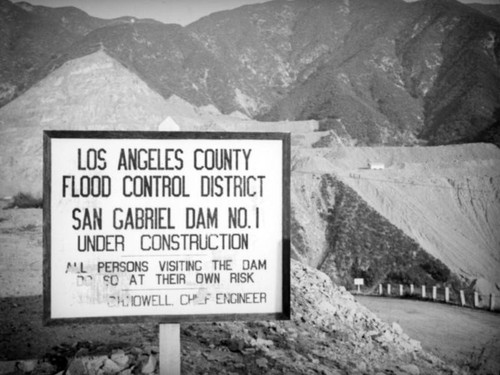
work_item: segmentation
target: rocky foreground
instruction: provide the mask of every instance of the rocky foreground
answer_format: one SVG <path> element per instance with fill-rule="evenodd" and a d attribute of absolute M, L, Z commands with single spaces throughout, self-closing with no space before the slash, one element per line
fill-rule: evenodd
<path fill-rule="evenodd" d="M 388 325 L 355 301 L 354 297 L 342 288 L 336 287 L 325 274 L 292 260 L 292 286 L 291 290 L 292 320 L 286 321 L 227 322 L 196 324 L 183 324 L 181 332 L 182 354 L 182 373 L 189 374 L 362 374 L 466 374 L 467 370 L 454 368 L 422 350 L 420 343 L 409 338 L 396 323 Z M 152 325 L 139 325 L 144 334 L 138 342 L 112 343 L 100 336 L 100 341 L 76 341 L 48 348 L 45 357 L 32 360 L 1 362 L 0 373 L 14 373 L 83 375 L 120 374 L 125 375 L 158 373 L 158 354 L 157 327 Z"/>

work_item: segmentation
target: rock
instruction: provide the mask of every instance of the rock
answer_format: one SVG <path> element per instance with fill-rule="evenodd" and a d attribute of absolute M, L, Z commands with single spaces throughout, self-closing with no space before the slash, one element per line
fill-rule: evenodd
<path fill-rule="evenodd" d="M 398 323 L 394 322 L 392 324 L 392 329 L 399 335 L 400 335 L 404 332 L 403 331 L 401 327 Z"/>
<path fill-rule="evenodd" d="M 364 373 L 368 372 L 367 371 L 367 364 L 363 361 L 361 361 L 356 364 L 356 368 L 359 372 Z"/>
<path fill-rule="evenodd" d="M 111 355 L 110 359 L 120 367 L 120 369 L 124 369 L 129 363 L 129 358 L 125 353 L 123 350 L 120 350 L 115 352 Z"/>
<path fill-rule="evenodd" d="M 266 358 L 260 358 L 256 360 L 256 363 L 258 367 L 263 369 L 268 367 L 268 362 Z"/>
<path fill-rule="evenodd" d="M 17 362 L 15 361 L 0 361 L 0 374 L 5 374 L 12 373 L 15 371 L 17 364 Z"/>
<path fill-rule="evenodd" d="M 408 374 L 413 375 L 420 375 L 420 370 L 416 365 L 412 364 L 407 364 L 409 365 L 404 365 L 400 367 L 401 369 L 402 370 Z"/>
<path fill-rule="evenodd" d="M 365 332 L 363 336 L 369 338 L 373 338 L 378 335 L 379 335 L 379 332 L 375 330 L 371 330 L 367 332 Z"/>
<path fill-rule="evenodd" d="M 83 358 L 76 358 L 70 363 L 68 368 L 66 372 L 67 375 L 87 375 L 88 373 L 85 363 Z"/>
<path fill-rule="evenodd" d="M 203 357 L 210 361 L 212 358 L 210 353 L 208 352 L 203 352 L 202 355 Z"/>
<path fill-rule="evenodd" d="M 150 355 L 146 363 L 143 364 L 141 371 L 142 374 L 149 374 L 153 373 L 156 367 L 157 361 L 156 356 L 152 355 Z"/>
<path fill-rule="evenodd" d="M 228 345 L 227 345 L 230 351 L 235 352 L 240 352 L 244 349 L 245 345 L 245 343 L 243 339 L 238 338 L 234 338 L 234 339 L 229 340 Z"/>
<path fill-rule="evenodd" d="M 403 349 L 409 352 L 414 352 L 421 351 L 422 349 L 421 343 L 419 341 L 411 339 L 407 339 L 409 340 L 401 340 L 398 343 Z"/>
<path fill-rule="evenodd" d="M 142 354 L 143 352 L 140 348 L 136 347 L 133 347 L 130 351 L 130 353 L 136 356 L 138 356 Z"/>
<path fill-rule="evenodd" d="M 81 348 L 76 352 L 75 357 L 81 357 L 88 356 L 89 352 L 89 349 L 87 348 Z"/>
<path fill-rule="evenodd" d="M 121 371 L 123 368 L 118 365 L 117 363 L 110 359 L 106 359 L 104 362 L 104 366 L 102 368 L 104 374 L 115 374 Z"/>
<path fill-rule="evenodd" d="M 103 372 L 99 370 L 103 367 L 103 366 L 106 360 L 108 360 L 108 357 L 104 355 L 100 355 L 102 356 L 91 357 L 87 357 L 88 361 L 86 364 L 86 366 L 90 375 L 95 375 L 93 374 L 99 375 Z"/>
<path fill-rule="evenodd" d="M 56 366 L 55 366 L 48 362 L 42 362 L 37 365 L 32 374 L 35 375 L 50 375 L 54 374 L 57 370 Z"/>
<path fill-rule="evenodd" d="M 37 364 L 37 360 L 33 360 L 35 359 L 31 360 L 27 360 L 19 361 L 16 365 L 18 369 L 25 373 L 31 373 L 35 368 Z"/>
<path fill-rule="evenodd" d="M 259 338 L 251 340 L 250 345 L 253 347 L 255 347 L 261 350 L 266 350 L 274 345 L 273 341 L 271 340 L 267 340 L 259 337 Z"/>
<path fill-rule="evenodd" d="M 95 357 L 86 357 L 76 358 L 70 363 L 66 372 L 66 375 L 95 375 L 99 374 L 99 371 L 104 364 L 105 361 L 109 359 L 107 356 L 97 356 Z"/>
<path fill-rule="evenodd" d="M 394 342 L 395 335 L 388 330 L 384 332 L 383 333 L 383 334 L 379 336 L 374 337 L 374 340 L 380 343 Z"/>
<path fill-rule="evenodd" d="M 258 349 L 252 348 L 246 348 L 243 350 L 243 354 L 248 355 L 255 354 L 257 350 Z"/>
<path fill-rule="evenodd" d="M 156 346 L 153 345 L 148 347 L 144 350 L 147 352 L 151 354 L 158 354 L 159 352 L 159 348 L 160 347 Z"/>

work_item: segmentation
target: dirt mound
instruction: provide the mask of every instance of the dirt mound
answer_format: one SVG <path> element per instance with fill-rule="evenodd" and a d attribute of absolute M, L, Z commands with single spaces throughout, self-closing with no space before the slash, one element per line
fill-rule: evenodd
<path fill-rule="evenodd" d="M 1 196 L 12 195 L 21 191 L 30 193 L 40 197 L 42 190 L 42 130 L 155 130 L 166 116 L 165 101 L 160 95 L 153 91 L 141 80 L 103 52 L 98 52 L 66 63 L 21 96 L 0 109 L 0 192 Z"/>

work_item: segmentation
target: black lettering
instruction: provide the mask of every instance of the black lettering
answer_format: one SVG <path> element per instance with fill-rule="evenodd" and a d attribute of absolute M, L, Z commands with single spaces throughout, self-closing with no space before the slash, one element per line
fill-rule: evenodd
<path fill-rule="evenodd" d="M 230 283 L 254 283 L 253 277 L 254 273 L 252 272 L 231 272 L 230 275 Z"/>
<path fill-rule="evenodd" d="M 108 175 L 99 176 L 101 175 L 87 176 L 88 175 L 78 176 L 64 175 L 62 178 L 62 187 L 63 197 L 69 196 L 72 197 L 82 197 L 86 198 L 91 197 L 109 197 L 111 193 L 111 179 Z"/>
<path fill-rule="evenodd" d="M 76 230 L 102 230 L 102 208 L 96 208 L 92 209 L 85 208 L 83 211 L 79 208 L 74 208 L 72 212 L 72 217 L 75 222 L 72 227 Z"/>
<path fill-rule="evenodd" d="M 169 274 L 156 274 L 157 282 L 158 285 L 171 285 L 182 284 L 186 284 L 186 275 L 182 273 L 171 273 Z"/>
<path fill-rule="evenodd" d="M 106 153 L 106 149 L 101 149 L 97 150 L 92 148 L 85 151 L 85 158 L 82 158 L 82 150 L 79 148 L 77 152 L 78 156 L 78 170 L 97 170 L 95 169 L 104 170 L 106 167 L 106 161 L 104 156 Z"/>
<path fill-rule="evenodd" d="M 175 229 L 175 226 L 173 225 L 171 209 L 166 207 L 156 207 L 152 208 L 148 207 L 137 207 L 135 208 L 129 208 L 125 211 L 121 208 L 115 208 L 113 211 L 113 225 L 114 229 L 121 229 L 125 230 L 136 229 Z"/>
<path fill-rule="evenodd" d="M 228 149 L 224 148 L 218 149 L 214 149 L 210 148 L 206 149 L 197 148 L 193 153 L 194 163 L 193 167 L 197 170 L 206 170 L 210 171 L 215 170 L 239 170 L 243 163 L 245 170 L 249 170 L 249 161 L 251 153 L 251 149 Z"/>
<path fill-rule="evenodd" d="M 220 282 L 220 274 L 218 273 L 197 273 L 195 277 L 195 280 L 197 284 L 219 284 Z"/>
<path fill-rule="evenodd" d="M 98 261 L 97 264 L 97 269 L 98 273 L 125 273 L 123 272 L 135 273 L 139 272 L 143 273 L 148 271 L 149 265 L 148 261 Z"/>
<path fill-rule="evenodd" d="M 211 209 L 209 208 L 204 209 L 200 208 L 196 209 L 191 207 L 186 207 L 186 228 L 191 229 L 195 228 L 197 229 L 201 228 L 205 229 L 210 228 L 218 228 L 218 209 L 216 208 Z"/>
<path fill-rule="evenodd" d="M 182 170 L 184 163 L 182 156 L 184 150 L 178 149 L 140 148 L 134 148 L 132 149 L 121 149 L 120 151 L 117 169 L 120 170 Z"/>
<path fill-rule="evenodd" d="M 77 248 L 79 252 L 112 252 L 123 251 L 125 250 L 124 241 L 124 235 L 77 235 Z"/>

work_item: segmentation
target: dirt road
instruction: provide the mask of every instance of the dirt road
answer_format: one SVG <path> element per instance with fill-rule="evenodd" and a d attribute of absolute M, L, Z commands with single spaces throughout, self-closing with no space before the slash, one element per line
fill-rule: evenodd
<path fill-rule="evenodd" d="M 468 365 L 475 372 L 482 374 L 500 374 L 500 314 L 437 303 L 397 299 L 374 297 L 357 296 L 356 299 L 388 323 L 397 322 L 409 336 L 421 342 L 423 348 L 437 355 L 443 359 L 461 365 Z"/>

